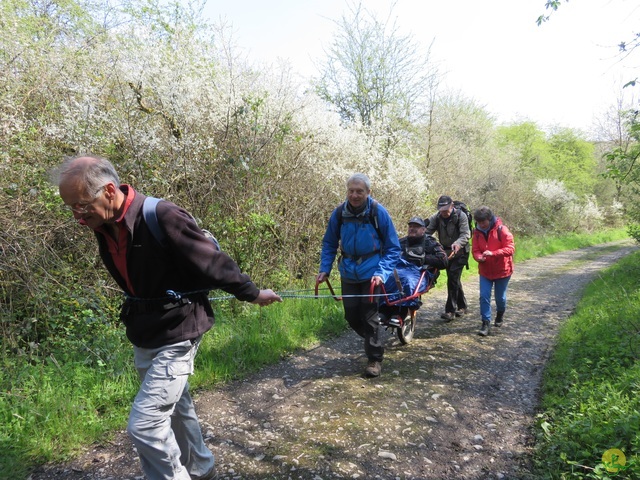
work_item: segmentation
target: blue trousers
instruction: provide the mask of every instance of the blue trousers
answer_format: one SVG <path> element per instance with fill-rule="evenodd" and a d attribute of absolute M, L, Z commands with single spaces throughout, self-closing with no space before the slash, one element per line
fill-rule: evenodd
<path fill-rule="evenodd" d="M 189 391 L 188 376 L 193 373 L 193 362 L 199 345 L 198 341 L 186 341 L 153 349 L 147 349 L 134 346 L 134 362 L 142 382 L 131 409 L 127 430 L 137 449 L 140 459 L 142 468 L 147 480 L 189 480 L 207 473 L 214 467 L 214 456 L 204 442 L 198 420 Z"/>
<path fill-rule="evenodd" d="M 495 298 L 496 310 L 503 313 L 506 309 L 507 299 L 507 288 L 511 276 L 495 280 L 490 280 L 480 275 L 479 280 L 479 297 L 481 317 L 483 321 L 491 321 L 491 299 L 492 289 L 495 289 Z"/>

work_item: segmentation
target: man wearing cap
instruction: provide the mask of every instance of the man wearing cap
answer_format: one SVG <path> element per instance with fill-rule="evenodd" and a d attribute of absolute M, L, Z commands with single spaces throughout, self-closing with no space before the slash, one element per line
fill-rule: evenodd
<path fill-rule="evenodd" d="M 470 231 L 468 218 L 464 212 L 454 207 L 453 199 L 449 196 L 444 195 L 439 198 L 437 203 L 438 211 L 428 219 L 425 234 L 430 235 L 437 232 L 438 238 L 448 257 L 447 276 L 447 284 L 448 294 L 444 313 L 440 316 L 447 322 L 452 321 L 455 317 L 465 315 L 467 308 L 467 304 L 461 282 L 462 269 L 468 264 Z"/>
<path fill-rule="evenodd" d="M 447 255 L 441 244 L 432 236 L 426 234 L 426 226 L 424 221 L 421 217 L 415 216 L 408 221 L 408 232 L 407 236 L 400 239 L 400 244 L 402 251 L 402 257 L 409 262 L 419 267 L 428 266 L 434 269 L 445 269 L 448 264 Z"/>

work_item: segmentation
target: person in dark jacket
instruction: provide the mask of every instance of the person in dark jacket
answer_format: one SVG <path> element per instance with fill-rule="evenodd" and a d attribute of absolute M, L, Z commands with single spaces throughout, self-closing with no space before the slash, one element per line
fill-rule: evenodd
<path fill-rule="evenodd" d="M 418 216 L 413 216 L 408 223 L 408 235 L 398 240 L 402 251 L 401 258 L 408 262 L 409 270 L 399 263 L 397 266 L 396 279 L 392 280 L 386 291 L 391 292 L 398 290 L 398 279 L 405 292 L 413 292 L 418 285 L 422 269 L 426 269 L 434 275 L 433 280 L 434 285 L 440 269 L 445 269 L 448 264 L 447 256 L 443 248 L 435 238 L 425 233 L 426 229 L 424 220 Z M 394 326 L 400 326 L 398 317 L 405 318 L 409 312 L 409 308 L 404 303 L 400 307 L 385 305 L 379 307 L 382 322 Z M 413 300 L 418 309 L 422 303 L 420 300 Z"/>
<path fill-rule="evenodd" d="M 448 264 L 447 254 L 441 244 L 432 236 L 426 234 L 426 226 L 424 220 L 418 216 L 413 216 L 408 223 L 408 234 L 399 240 L 402 251 L 402 257 L 411 263 L 419 267 L 427 266 L 431 267 L 431 271 L 445 269 Z"/>
<path fill-rule="evenodd" d="M 481 318 L 482 324 L 478 334 L 485 337 L 490 334 L 491 312 L 491 290 L 495 288 L 495 298 L 496 310 L 495 327 L 501 327 L 507 303 L 507 287 L 514 270 L 513 263 L 513 256 L 515 252 L 514 237 L 502 220 L 494 215 L 488 207 L 483 206 L 474 211 L 474 219 L 477 225 L 473 232 L 472 251 L 474 259 L 478 262 Z"/>
<path fill-rule="evenodd" d="M 447 277 L 447 288 L 448 294 L 444 312 L 440 317 L 449 322 L 465 314 L 467 310 L 467 303 L 461 280 L 462 271 L 468 263 L 469 255 L 469 245 L 470 233 L 469 222 L 465 213 L 455 207 L 451 197 L 444 195 L 437 200 L 438 212 L 429 217 L 426 228 L 426 235 L 437 233 L 439 240 L 448 256 Z"/>
<path fill-rule="evenodd" d="M 108 160 L 91 154 L 66 159 L 57 170 L 56 180 L 62 200 L 78 222 L 92 229 L 98 241 L 100 255 L 107 269 L 127 296 L 120 313 L 128 338 L 133 344 L 135 365 L 142 383 L 133 403 L 126 429 L 137 449 L 143 471 L 147 479 L 204 480 L 215 478 L 215 458 L 204 442 L 199 423 L 189 391 L 188 376 L 193 373 L 193 363 L 202 335 L 212 327 L 215 318 L 207 297 L 208 290 L 220 288 L 242 300 L 264 306 L 282 299 L 271 290 L 260 290 L 229 256 L 218 250 L 197 225 L 189 213 L 168 201 L 161 201 L 156 208 L 158 222 L 166 235 L 166 246 L 156 240 L 144 221 L 142 206 L 146 197 L 128 185 L 120 183 L 116 170 Z"/>
<path fill-rule="evenodd" d="M 364 339 L 364 349 L 368 359 L 365 376 L 375 377 L 380 376 L 384 350 L 379 333 L 380 324 L 377 312 L 377 298 L 372 303 L 370 295 L 371 284 L 374 284 L 375 294 L 379 293 L 380 287 L 392 273 L 395 265 L 400 257 L 400 248 L 397 234 L 390 216 L 385 208 L 370 197 L 371 184 L 369 178 L 364 174 L 356 173 L 347 180 L 347 199 L 332 212 L 322 243 L 321 261 L 317 278 L 318 283 L 325 281 L 330 273 L 339 248 L 341 253 L 338 263 L 340 273 L 345 317 L 352 329 Z"/>

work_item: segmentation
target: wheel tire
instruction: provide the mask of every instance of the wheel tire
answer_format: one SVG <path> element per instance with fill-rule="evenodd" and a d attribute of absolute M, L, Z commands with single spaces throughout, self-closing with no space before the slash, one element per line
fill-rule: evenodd
<path fill-rule="evenodd" d="M 407 344 L 411 342 L 414 336 L 415 331 L 416 317 L 416 311 L 409 311 L 409 312 L 403 321 L 403 326 L 397 329 L 397 334 L 399 341 L 403 344 Z"/>

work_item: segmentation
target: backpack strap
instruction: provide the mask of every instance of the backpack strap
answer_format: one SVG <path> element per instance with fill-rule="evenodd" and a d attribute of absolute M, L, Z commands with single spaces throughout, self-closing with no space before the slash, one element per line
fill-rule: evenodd
<path fill-rule="evenodd" d="M 382 244 L 383 238 L 379 227 L 378 218 L 378 202 L 374 199 L 372 199 L 372 204 L 369 213 L 370 221 L 373 225 L 378 235 L 379 239 Z"/>
<path fill-rule="evenodd" d="M 379 227 L 378 216 L 378 206 L 379 202 L 372 198 L 372 203 L 368 215 L 369 219 L 369 223 L 373 226 L 378 236 L 381 243 L 383 242 L 383 238 Z M 337 217 L 338 223 L 338 232 L 343 224 L 343 217 L 342 212 L 345 207 L 347 202 L 345 202 L 338 207 Z"/>
<path fill-rule="evenodd" d="M 146 197 L 143 203 L 142 211 L 145 222 L 155 240 L 162 246 L 166 248 L 167 247 L 166 236 L 159 224 L 156 210 L 159 202 L 163 200 L 153 197 Z M 213 243 L 218 251 L 221 251 L 219 243 L 215 236 L 209 231 L 209 230 L 203 229 L 201 230 L 207 238 Z"/>
<path fill-rule="evenodd" d="M 144 201 L 142 210 L 144 219 L 146 224 L 155 240 L 161 245 L 165 247 L 165 235 L 159 224 L 156 211 L 157 204 L 162 200 L 154 197 L 146 197 Z"/>

